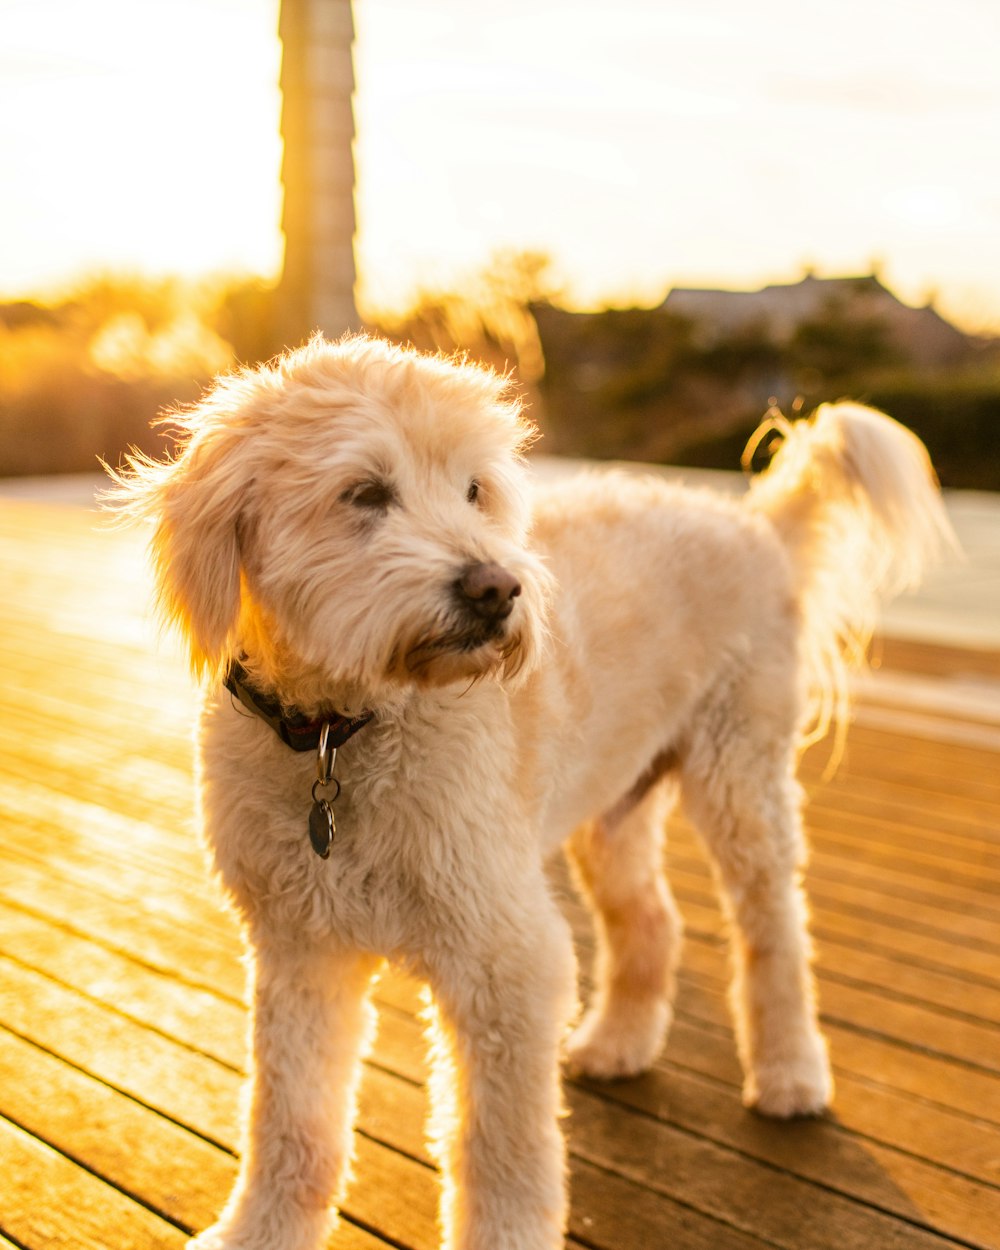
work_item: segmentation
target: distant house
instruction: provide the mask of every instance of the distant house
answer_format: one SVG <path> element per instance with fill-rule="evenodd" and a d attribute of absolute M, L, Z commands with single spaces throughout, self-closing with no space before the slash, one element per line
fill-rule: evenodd
<path fill-rule="evenodd" d="M 903 358 L 934 368 L 951 367 L 968 357 L 973 341 L 928 305 L 919 309 L 902 303 L 874 274 L 822 279 L 809 271 L 798 283 L 771 284 L 755 291 L 743 291 L 683 288 L 672 289 L 661 306 L 668 313 L 695 322 L 703 336 L 715 342 L 752 329 L 761 329 L 777 344 L 787 343 L 801 325 L 833 315 L 883 324 L 887 341 Z"/>

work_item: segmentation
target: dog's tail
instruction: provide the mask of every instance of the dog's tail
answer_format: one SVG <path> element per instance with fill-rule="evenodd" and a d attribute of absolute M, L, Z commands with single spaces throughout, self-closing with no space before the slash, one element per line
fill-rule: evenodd
<path fill-rule="evenodd" d="M 822 737 L 834 721 L 842 735 L 847 722 L 849 669 L 863 664 L 880 604 L 893 595 L 918 585 L 927 567 L 947 552 L 959 553 L 959 546 L 945 510 L 935 473 L 923 443 L 905 427 L 884 414 L 856 403 L 823 404 L 809 420 L 768 419 L 750 441 L 744 463 L 767 433 L 775 430 L 781 439 L 768 469 L 753 480 L 748 497 L 749 507 L 769 517 L 787 547 L 796 573 L 803 624 L 803 655 L 813 694 L 810 740 Z"/>

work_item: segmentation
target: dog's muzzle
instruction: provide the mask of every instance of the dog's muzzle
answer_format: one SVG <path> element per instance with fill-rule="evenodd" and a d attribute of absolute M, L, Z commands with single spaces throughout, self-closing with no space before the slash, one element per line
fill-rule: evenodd
<path fill-rule="evenodd" d="M 479 562 L 466 567 L 459 578 L 453 583 L 454 596 L 459 607 L 469 624 L 488 635 L 494 635 L 513 610 L 515 599 L 521 594 L 522 588 L 516 577 L 496 562 Z"/>

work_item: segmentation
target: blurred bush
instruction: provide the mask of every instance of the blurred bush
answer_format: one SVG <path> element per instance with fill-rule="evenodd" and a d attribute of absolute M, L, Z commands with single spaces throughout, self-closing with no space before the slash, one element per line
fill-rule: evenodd
<path fill-rule="evenodd" d="M 257 281 L 194 284 L 171 280 L 101 277 L 90 282 L 60 302 L 48 306 L 21 301 L 0 306 L 0 476 L 98 471 L 98 456 L 115 465 L 130 445 L 155 454 L 162 451 L 169 435 L 149 427 L 159 411 L 195 400 L 212 377 L 243 359 L 256 360 L 273 352 L 270 336 L 271 289 Z"/>
<path fill-rule="evenodd" d="M 776 405 L 791 413 L 809 412 L 820 403 L 848 398 L 874 405 L 915 430 L 927 445 L 945 487 L 1000 490 L 1000 342 L 963 337 L 949 360 L 930 361 L 917 338 L 911 343 L 872 316 L 852 316 L 833 303 L 779 338 L 765 324 L 749 322 L 728 330 L 672 314 L 668 306 L 578 314 L 544 303 L 534 309 L 547 368 L 540 388 L 547 450 L 567 455 L 612 459 L 627 458 L 695 467 L 736 469 L 747 440 L 768 409 Z"/>
<path fill-rule="evenodd" d="M 929 364 L 926 352 L 870 315 L 872 280 L 861 315 L 841 301 L 821 307 L 779 340 L 764 322 L 748 321 L 727 330 L 675 313 L 666 306 L 575 313 L 562 308 L 549 261 L 543 254 L 505 252 L 453 287 L 422 291 L 405 312 L 372 318 L 372 329 L 429 350 L 462 350 L 513 376 L 544 435 L 543 450 L 569 456 L 735 469 L 748 436 L 771 405 L 806 411 L 827 400 L 851 398 L 874 404 L 911 427 L 926 441 L 945 486 L 1000 490 L 1000 344 L 958 336 L 955 359 Z M 0 475 L 95 471 L 99 455 L 115 465 L 130 445 L 157 455 L 169 440 L 169 428 L 149 428 L 157 412 L 195 400 L 213 376 L 242 362 L 264 361 L 276 352 L 274 288 L 260 280 L 190 283 L 119 278 L 94 280 L 60 303 L 48 307 L 23 301 L 0 306 Z"/>

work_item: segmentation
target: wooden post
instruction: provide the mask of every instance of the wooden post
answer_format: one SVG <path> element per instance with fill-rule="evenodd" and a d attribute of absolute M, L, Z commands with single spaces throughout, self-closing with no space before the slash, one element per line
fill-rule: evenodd
<path fill-rule="evenodd" d="M 279 293 L 280 334 L 286 343 L 299 343 L 318 328 L 331 338 L 359 325 L 354 296 L 353 112 L 352 97 L 354 82 L 352 61 L 353 21 L 350 0 L 281 0 L 279 31 L 282 42 L 281 68 L 284 202 L 282 216 L 286 253 Z"/>

